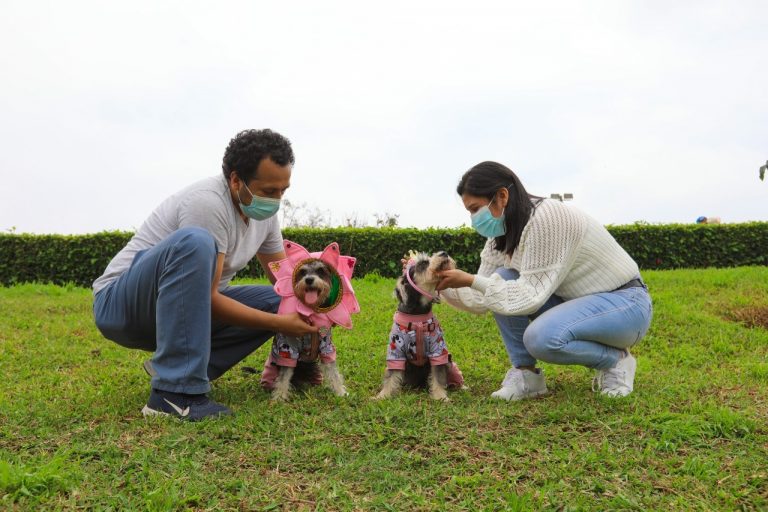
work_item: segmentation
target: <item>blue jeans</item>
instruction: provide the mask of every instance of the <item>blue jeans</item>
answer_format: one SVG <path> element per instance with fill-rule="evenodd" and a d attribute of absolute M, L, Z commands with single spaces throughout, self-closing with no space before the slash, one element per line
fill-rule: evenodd
<path fill-rule="evenodd" d="M 211 315 L 211 296 L 217 256 L 216 242 L 206 229 L 192 227 L 178 230 L 152 248 L 137 253 L 129 270 L 96 294 L 93 308 L 96 325 L 105 337 L 125 347 L 155 352 L 152 362 L 157 374 L 151 381 L 152 388 L 166 391 L 192 394 L 207 393 L 210 389 L 210 382 L 236 364 L 273 336 L 274 332 L 233 326 L 213 321 Z M 272 313 L 277 311 L 280 299 L 271 286 L 229 286 L 221 293 L 250 307 Z"/>
<path fill-rule="evenodd" d="M 511 362 L 516 367 L 535 366 L 537 359 L 545 362 L 564 365 L 575 364 L 597 369 L 605 369 L 614 367 L 623 354 L 623 350 L 636 344 L 648 331 L 652 315 L 652 304 L 647 289 L 641 286 L 617 291 L 593 294 L 566 301 L 554 294 L 535 314 L 528 316 L 509 316 L 493 313 Z M 499 268 L 495 272 L 507 281 L 519 278 L 519 274 L 515 269 Z"/>

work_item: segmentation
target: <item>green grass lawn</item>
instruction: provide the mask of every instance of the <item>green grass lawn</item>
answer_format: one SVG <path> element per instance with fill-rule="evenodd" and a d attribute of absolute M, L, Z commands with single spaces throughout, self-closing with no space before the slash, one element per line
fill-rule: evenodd
<path fill-rule="evenodd" d="M 453 393 L 451 403 L 432 403 L 424 393 L 411 392 L 389 401 L 372 401 L 383 374 L 386 342 L 394 307 L 393 280 L 370 277 L 354 281 L 362 310 L 352 331 L 335 330 L 335 342 L 351 396 L 339 399 L 323 388 L 311 388 L 287 403 L 272 404 L 258 385 L 258 376 L 236 367 L 214 383 L 213 397 L 234 409 L 235 417 L 196 423 L 140 416 L 150 388 L 141 364 L 147 353 L 128 350 L 102 338 L 92 323 L 90 289 L 25 284 L 0 290 L 0 509 L 197 510 L 768 510 L 768 331 L 744 323 L 768 312 L 768 267 L 644 273 L 656 305 L 650 333 L 633 351 L 639 361 L 634 393 L 625 399 L 605 399 L 590 392 L 591 370 L 545 365 L 551 394 L 538 400 L 512 403 L 489 400 L 509 365 L 491 316 L 475 317 L 439 304 L 436 308 L 450 347 L 471 389 Z M 242 364 L 261 369 L 267 350 L 263 346 Z"/>

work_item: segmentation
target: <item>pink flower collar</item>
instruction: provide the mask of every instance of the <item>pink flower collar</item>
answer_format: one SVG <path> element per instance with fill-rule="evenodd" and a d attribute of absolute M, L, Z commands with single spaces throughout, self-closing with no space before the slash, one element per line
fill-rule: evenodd
<path fill-rule="evenodd" d="M 348 329 L 352 329 L 351 314 L 361 312 L 351 284 L 351 280 L 356 258 L 339 254 L 339 246 L 335 242 L 328 245 L 323 251 L 310 253 L 302 246 L 286 239 L 283 243 L 287 258 L 268 264 L 276 279 L 274 287 L 276 293 L 282 297 L 277 314 L 284 314 L 296 312 L 307 318 L 312 325 L 328 327 L 335 325 L 340 325 Z M 338 291 L 329 305 L 308 305 L 299 300 L 294 294 L 294 280 L 296 268 L 300 266 L 307 260 L 316 260 L 318 259 L 326 263 L 332 270 L 334 278 L 338 280 Z"/>

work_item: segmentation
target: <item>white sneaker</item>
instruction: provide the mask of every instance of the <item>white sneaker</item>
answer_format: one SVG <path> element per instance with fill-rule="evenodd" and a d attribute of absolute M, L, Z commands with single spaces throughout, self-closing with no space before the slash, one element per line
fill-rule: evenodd
<path fill-rule="evenodd" d="M 633 386 L 637 363 L 635 358 L 629 353 L 617 363 L 615 367 L 604 370 L 598 370 L 597 375 L 593 378 L 592 387 L 593 391 L 599 391 L 601 394 L 612 397 L 621 397 L 629 395 L 633 390 Z"/>
<path fill-rule="evenodd" d="M 547 393 L 544 377 L 543 370 L 539 369 L 538 373 L 525 369 L 511 368 L 507 372 L 500 389 L 491 394 L 492 397 L 507 400 L 520 400 L 535 397 Z"/>

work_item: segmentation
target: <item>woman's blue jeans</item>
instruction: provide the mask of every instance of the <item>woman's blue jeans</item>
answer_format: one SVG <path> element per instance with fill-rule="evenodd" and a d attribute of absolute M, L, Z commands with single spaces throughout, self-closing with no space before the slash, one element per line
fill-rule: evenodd
<path fill-rule="evenodd" d="M 105 337 L 123 346 L 155 352 L 152 363 L 157 374 L 151 381 L 152 388 L 173 392 L 194 394 L 205 393 L 210 390 L 209 380 L 215 379 L 240 361 L 273 336 L 275 332 L 232 326 L 211 320 L 211 296 L 217 256 L 216 242 L 206 229 L 192 227 L 178 230 L 152 248 L 138 252 L 129 270 L 96 294 L 93 308 L 96 325 Z M 221 293 L 250 307 L 272 313 L 277 311 L 280 299 L 271 286 L 228 286 Z"/>
<path fill-rule="evenodd" d="M 535 314 L 528 316 L 509 316 L 493 313 L 511 362 L 515 367 L 536 366 L 537 359 L 549 363 L 566 365 L 574 364 L 596 369 L 605 369 L 614 367 L 623 354 L 623 350 L 636 344 L 648 331 L 652 315 L 652 304 L 647 289 L 643 287 L 634 287 L 616 291 L 594 294 L 566 301 L 554 294 Z M 499 268 L 495 272 L 506 280 L 519 279 L 519 274 L 515 269 Z"/>

